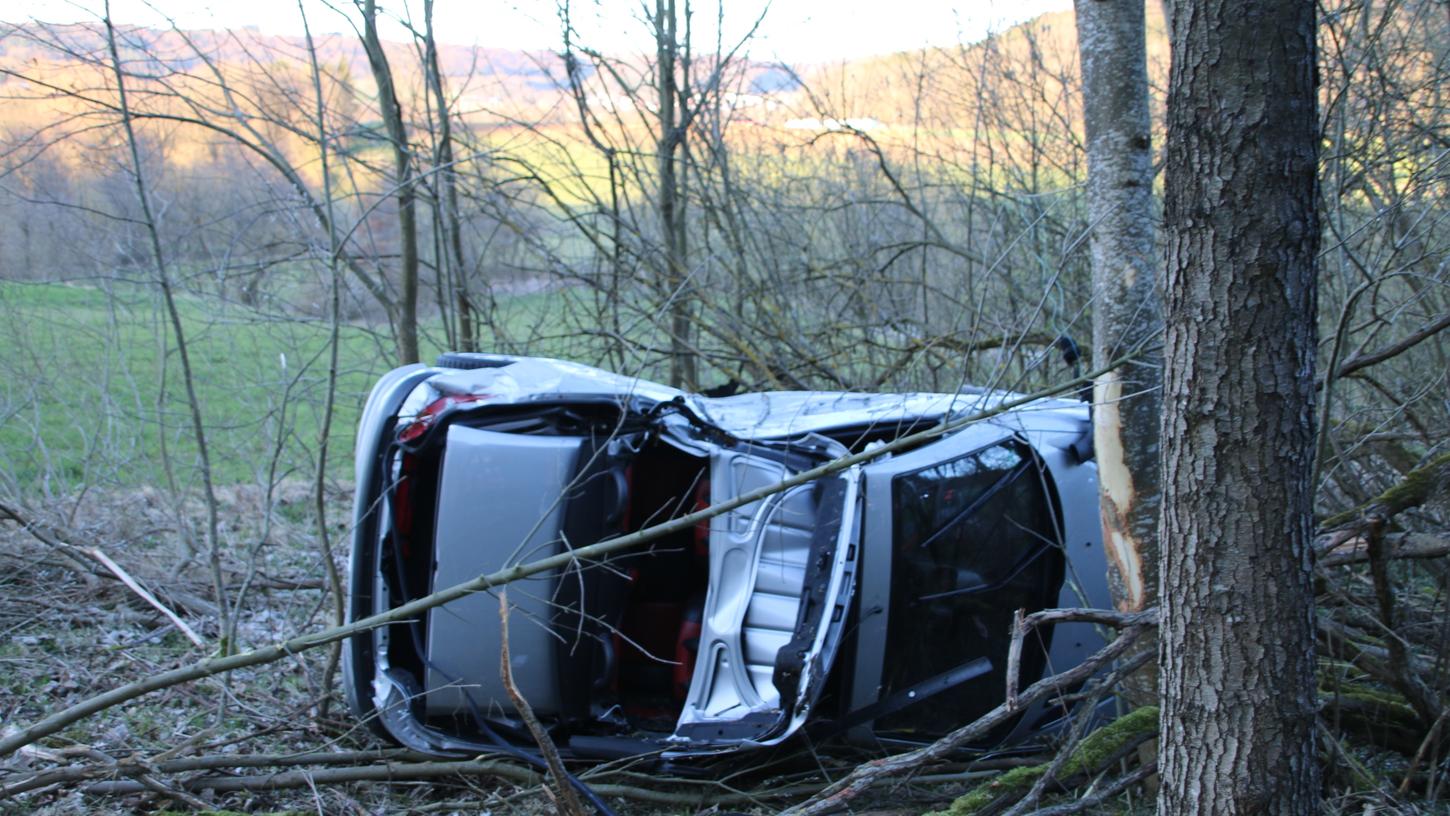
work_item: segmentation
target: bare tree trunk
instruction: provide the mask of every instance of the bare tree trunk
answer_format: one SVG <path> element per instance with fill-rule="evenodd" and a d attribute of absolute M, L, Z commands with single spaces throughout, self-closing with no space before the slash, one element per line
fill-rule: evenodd
<path fill-rule="evenodd" d="M 341 309 L 341 272 L 339 262 L 340 249 L 335 231 L 329 230 L 328 257 L 329 279 L 329 332 L 327 384 L 320 427 L 318 431 L 317 465 L 313 485 L 314 510 L 319 550 L 332 603 L 332 626 L 341 626 L 345 621 L 344 587 L 333 556 L 326 509 L 326 480 L 330 437 L 335 411 L 339 364 Z M 302 0 L 297 1 L 303 28 L 313 86 L 324 201 L 329 224 L 335 222 L 325 99 L 316 49 Z M 330 646 L 321 686 L 326 692 L 318 706 L 319 718 L 325 718 L 330 708 L 332 683 L 341 657 L 341 643 Z"/>
<path fill-rule="evenodd" d="M 196 389 L 194 371 L 157 224 L 152 208 L 126 88 L 125 75 L 119 54 L 108 1 L 104 7 L 104 21 L 108 51 L 117 86 L 119 111 L 133 169 L 136 194 L 149 240 L 157 278 L 176 343 L 198 457 L 207 511 L 207 535 L 209 563 L 219 618 L 218 629 L 221 634 L 219 648 L 222 657 L 231 654 L 233 645 L 229 639 L 231 613 L 222 572 L 218 506 L 201 404 Z"/>
<path fill-rule="evenodd" d="M 420 360 L 417 317 L 419 260 L 418 255 L 415 194 L 410 149 L 405 125 L 388 61 L 378 34 L 376 0 L 363 0 L 361 7 L 364 25 L 363 42 L 377 87 L 380 113 L 392 144 L 400 240 L 400 294 L 397 303 L 396 323 L 398 364 L 406 364 Z"/>
<path fill-rule="evenodd" d="M 424 0 L 425 69 L 430 91 L 434 97 L 437 112 L 438 134 L 437 162 L 441 192 L 441 216 L 445 242 L 445 252 L 440 254 L 440 267 L 452 266 L 453 275 L 448 277 L 452 285 L 458 324 L 459 349 L 463 351 L 477 351 L 477 338 L 472 304 L 467 284 L 467 269 L 462 242 L 457 187 L 457 179 L 449 105 L 444 90 L 433 25 L 433 0 Z"/>
<path fill-rule="evenodd" d="M 1320 784 L 1313 737 L 1316 712 L 1311 544 L 1316 289 L 1315 262 L 1319 241 L 1315 191 L 1317 148 L 1315 7 L 1311 1 L 1242 3 L 1223 0 L 1180 0 L 1174 4 L 1166 188 L 1167 249 L 1164 423 L 1160 679 L 1162 691 L 1159 813 L 1316 814 Z"/>
<path fill-rule="evenodd" d="M 657 155 L 659 180 L 658 201 L 660 223 L 665 250 L 665 286 L 670 326 L 670 384 L 677 387 L 696 387 L 696 366 L 690 338 L 693 322 L 690 304 L 685 228 L 676 158 L 684 139 L 683 112 L 677 109 L 679 90 L 676 81 L 678 35 L 676 0 L 656 0 L 655 11 L 659 106 L 659 125 Z"/>
<path fill-rule="evenodd" d="M 1152 196 L 1153 175 L 1145 41 L 1145 10 L 1142 3 L 1076 0 L 1076 16 L 1082 72 L 1089 173 L 1088 202 L 1093 289 L 1093 361 L 1108 361 L 1139 348 L 1139 355 L 1129 366 L 1107 373 L 1094 384 L 1094 442 L 1100 477 L 1103 537 L 1110 563 L 1110 584 L 1119 610 L 1136 612 L 1155 602 L 1157 587 L 1157 519 L 1159 511 L 1159 431 L 1161 403 L 1161 309 L 1155 260 Z M 1154 696 L 1150 671 L 1129 687 L 1136 705 L 1152 704 Z"/>

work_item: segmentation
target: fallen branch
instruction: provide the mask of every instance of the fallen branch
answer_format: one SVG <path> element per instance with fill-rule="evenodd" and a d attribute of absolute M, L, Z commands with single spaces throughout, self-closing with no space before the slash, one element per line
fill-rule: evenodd
<path fill-rule="evenodd" d="M 58 732 L 79 720 L 158 690 L 244 668 L 271 663 L 393 623 L 413 619 L 430 609 L 521 579 L 633 547 L 679 532 L 735 509 L 801 485 L 807 484 L 897 451 L 914 446 L 1053 395 L 1073 390 L 1122 363 L 1121 359 L 1111 365 L 1034 394 L 1003 401 L 998 406 L 897 439 L 885 445 L 836 459 L 778 482 L 743 493 L 734 498 L 621 537 L 565 551 L 546 558 L 501 569 L 342 626 L 331 627 L 256 650 L 202 660 L 103 692 L 52 714 L 31 725 L 0 738 L 0 757 L 8 756 L 21 747 Z"/>
<path fill-rule="evenodd" d="M 1398 483 L 1360 507 L 1338 514 L 1327 519 L 1320 525 L 1322 529 L 1331 530 L 1348 525 L 1360 525 L 1367 517 L 1378 516 L 1387 521 L 1405 510 L 1420 506 L 1450 481 L 1450 451 L 1447 451 L 1405 474 Z"/>
<path fill-rule="evenodd" d="M 168 607 L 163 604 L 125 570 L 97 547 L 88 547 L 83 551 L 100 563 L 138 596 L 162 614 L 174 626 L 197 647 L 205 649 L 206 645 L 197 633 Z"/>
<path fill-rule="evenodd" d="M 80 576 L 89 589 L 97 586 L 97 576 L 85 562 L 84 554 L 80 548 L 65 541 L 48 525 L 28 518 L 16 508 L 0 502 L 0 517 L 7 518 L 38 541 L 49 547 L 73 570 Z"/>
<path fill-rule="evenodd" d="M 1392 684 L 1411 705 L 1425 722 L 1437 722 L 1442 712 L 1438 694 L 1427 685 L 1411 667 L 1409 649 L 1397 630 L 1400 615 L 1383 550 L 1383 523 L 1370 523 L 1366 534 L 1372 582 L 1381 624 L 1389 635 L 1385 640 L 1388 653 Z"/>
<path fill-rule="evenodd" d="M 1026 816 L 1069 816 L 1098 806 L 1116 797 L 1124 791 L 1146 780 L 1156 772 L 1156 760 L 1145 764 L 1111 783 L 1096 793 L 1081 797 L 1073 801 L 1037 810 Z"/>
<path fill-rule="evenodd" d="M 176 786 L 189 791 L 211 790 L 220 793 L 309 787 L 315 784 L 337 784 L 354 782 L 420 780 L 453 777 L 484 776 L 497 778 L 523 785 L 538 785 L 542 777 L 528 768 L 500 760 L 460 761 L 445 761 L 414 763 L 401 763 L 288 771 L 271 774 L 247 776 L 207 776 L 177 781 Z M 147 789 L 140 781 L 116 780 L 93 783 L 82 789 L 85 794 L 118 795 L 138 793 Z"/>
<path fill-rule="evenodd" d="M 1095 674 L 1099 669 L 1124 655 L 1157 621 L 1157 608 L 1135 613 L 1112 613 L 1131 623 L 1110 643 L 1075 667 L 1038 681 L 1019 695 L 1015 706 L 1009 707 L 1005 702 L 973 722 L 959 728 L 928 746 L 912 751 L 868 762 L 858 766 L 846 777 L 831 785 L 807 801 L 782 812 L 781 816 L 813 816 L 838 810 L 880 780 L 942 759 L 962 745 L 986 734 L 1038 700 L 1078 684 Z"/>
<path fill-rule="evenodd" d="M 1450 556 L 1450 535 L 1443 535 L 1420 533 L 1399 533 L 1384 535 L 1382 558 L 1388 560 L 1427 559 Z M 1350 531 L 1348 535 L 1325 538 L 1321 543 L 1322 549 L 1316 549 L 1316 565 L 1320 567 L 1331 567 L 1368 562 L 1370 558 L 1368 538 L 1359 531 Z"/>
<path fill-rule="evenodd" d="M 1004 816 L 1020 816 L 1034 807 L 1050 786 L 1060 790 L 1083 785 L 1118 764 L 1158 732 L 1158 710 L 1156 706 L 1137 709 L 1088 734 L 1082 734 L 1093 716 L 1091 711 L 1081 711 L 1073 728 L 1073 734 L 1051 761 L 1016 768 L 996 776 L 955 799 L 948 808 L 927 816 L 960 816 L 984 812 L 997 812 L 1011 798 L 1027 792 Z M 1113 687 L 1110 677 L 1096 688 L 1099 695 Z"/>
<path fill-rule="evenodd" d="M 1021 656 L 1026 635 L 1039 626 L 1067 622 L 1086 622 L 1122 628 L 1143 623 L 1143 613 L 1086 608 L 1060 608 L 1037 611 L 1026 616 L 1021 608 L 1014 613 L 1005 675 L 1006 679 L 1005 701 L 1008 708 L 1017 709 Z"/>
<path fill-rule="evenodd" d="M 320 752 L 297 754 L 211 755 L 169 760 L 159 760 L 154 758 L 123 761 L 109 759 L 102 765 L 72 765 L 38 771 L 0 786 L 0 799 L 60 784 L 100 779 L 119 775 L 128 776 L 138 773 L 170 774 L 243 768 L 271 768 L 320 765 L 351 765 L 393 760 L 426 761 L 434 758 L 405 748 L 373 751 Z M 60 757 L 44 757 L 53 760 Z"/>
<path fill-rule="evenodd" d="M 525 767 L 495 760 L 474 760 L 387 764 L 322 769 L 249 776 L 203 776 L 177 782 L 175 786 L 190 791 L 214 791 L 220 793 L 281 790 L 317 786 L 377 782 L 399 782 L 478 777 L 491 777 L 524 786 L 538 786 L 544 781 L 541 775 Z M 754 792 L 729 793 L 655 790 L 637 785 L 615 784 L 594 784 L 590 786 L 598 795 L 658 804 L 703 807 L 714 805 L 754 804 L 762 800 L 795 797 L 819 791 L 819 785 L 795 785 Z M 81 792 L 88 795 L 131 795 L 149 790 L 143 783 L 133 780 L 107 780 L 86 786 Z"/>
<path fill-rule="evenodd" d="M 509 632 L 510 610 L 507 587 L 499 595 L 501 635 L 500 660 L 500 673 L 502 682 L 511 701 L 530 733 L 544 758 L 552 783 L 552 794 L 557 811 L 563 816 L 584 816 L 586 811 L 565 769 L 557 748 L 535 714 L 531 706 L 518 688 L 513 675 Z"/>
<path fill-rule="evenodd" d="M 196 632 L 168 607 L 159 600 L 123 568 L 98 547 L 81 547 L 65 541 L 65 536 L 59 530 L 27 518 L 16 508 L 0 503 L 0 517 L 6 518 L 15 523 L 37 540 L 49 547 L 74 570 L 79 574 L 88 587 L 94 587 L 97 582 L 95 573 L 85 565 L 83 559 L 88 558 L 98 563 L 140 598 L 158 611 L 174 626 L 197 647 L 206 649 L 205 643 Z"/>

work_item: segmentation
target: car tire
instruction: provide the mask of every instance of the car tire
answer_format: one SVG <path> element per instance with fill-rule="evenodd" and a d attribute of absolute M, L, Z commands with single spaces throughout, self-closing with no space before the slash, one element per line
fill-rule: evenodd
<path fill-rule="evenodd" d="M 435 367 L 468 370 L 503 367 L 513 363 L 512 359 L 495 355 L 473 352 L 446 352 L 438 356 L 435 362 Z"/>

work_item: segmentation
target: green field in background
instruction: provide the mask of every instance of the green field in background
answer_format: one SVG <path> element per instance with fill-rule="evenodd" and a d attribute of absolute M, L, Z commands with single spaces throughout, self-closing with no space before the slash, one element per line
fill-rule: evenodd
<path fill-rule="evenodd" d="M 111 282 L 86 284 L 0 282 L 0 485 L 22 492 L 62 493 L 83 486 L 166 486 L 165 451 L 178 487 L 200 485 L 199 459 L 174 338 L 156 287 Z M 329 329 L 326 319 L 268 313 L 209 297 L 183 295 L 178 300 L 204 420 L 213 471 L 218 484 L 265 483 L 270 479 L 310 479 L 314 471 L 324 407 Z M 394 364 L 395 354 L 387 328 L 347 324 L 340 333 L 337 407 L 330 436 L 329 476 L 350 478 L 356 423 L 371 383 Z M 560 344 L 546 332 L 558 298 L 547 291 L 501 299 L 492 316 L 500 332 L 485 334 L 485 343 L 504 351 L 558 353 Z M 430 361 L 443 347 L 440 325 L 424 325 L 423 358 Z"/>

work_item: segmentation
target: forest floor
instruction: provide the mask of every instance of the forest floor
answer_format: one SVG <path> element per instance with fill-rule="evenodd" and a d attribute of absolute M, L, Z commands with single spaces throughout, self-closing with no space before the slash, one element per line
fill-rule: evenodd
<path fill-rule="evenodd" d="M 337 684 L 323 685 L 328 653 L 320 648 L 280 662 L 160 691 L 99 713 L 0 762 L 0 789 L 39 771 L 87 769 L 81 775 L 0 799 L 0 813 L 44 815 L 225 812 L 306 814 L 483 813 L 526 816 L 557 812 L 539 776 L 508 757 L 478 757 L 469 772 L 419 779 L 417 758 L 383 743 L 349 714 Z M 38 536 L 12 523 L 0 522 L 0 733 L 10 733 L 90 696 L 208 656 L 221 634 L 205 555 L 186 556 L 183 541 L 198 537 L 205 509 L 195 502 L 176 508 L 164 491 L 145 489 L 77 494 L 24 508 Z M 327 626 L 330 616 L 307 483 L 283 481 L 270 494 L 256 487 L 220 490 L 224 543 L 223 573 L 236 615 L 236 646 L 247 650 Z M 665 772 L 645 760 L 579 767 L 573 769 L 620 814 L 773 813 L 842 776 L 867 756 L 844 748 L 797 749 L 778 753 L 762 752 L 688 776 Z M 1012 767 L 1046 762 L 1050 757 L 1001 754 L 940 764 L 884 783 L 850 804 L 853 813 L 910 816 L 943 809 L 967 792 L 985 814 L 1000 812 L 1014 800 L 993 792 L 1014 790 Z M 1447 813 L 1394 787 L 1406 773 L 1405 756 L 1350 747 L 1354 779 L 1334 781 L 1326 790 L 1326 813 Z M 140 594 L 79 554 L 94 546 L 190 626 L 203 643 L 199 648 Z M 343 567 L 350 491 L 339 483 L 328 494 L 336 562 Z M 1152 795 L 1140 787 L 1077 813 L 1145 814 L 1152 811 Z M 1039 806 L 1067 805 L 1098 783 L 1091 781 L 1047 795 Z M 206 785 L 239 781 L 250 789 L 227 792 Z M 360 768 L 368 780 L 339 781 Z"/>
<path fill-rule="evenodd" d="M 86 767 L 85 778 L 65 780 L 0 800 L 0 812 L 52 816 L 63 814 L 197 812 L 394 814 L 398 813 L 555 813 L 555 808 L 536 774 L 503 756 L 508 773 L 463 775 L 338 783 L 332 778 L 343 768 L 401 769 L 417 758 L 386 745 L 350 716 L 336 682 L 323 686 L 328 654 L 323 648 L 281 662 L 159 691 L 89 717 L 0 763 L 0 785 L 10 784 L 35 770 Z M 11 733 L 66 705 L 210 655 L 221 634 L 205 553 L 186 557 L 185 539 L 199 539 L 206 515 L 199 503 L 176 507 L 162 490 L 146 489 L 81 494 L 25 508 L 37 537 L 16 524 L 0 522 L 0 732 Z M 240 649 L 261 647 L 331 623 L 307 484 L 286 481 L 269 494 L 257 488 L 228 488 L 220 491 L 225 553 L 223 569 Z M 820 788 L 824 773 L 837 779 L 864 757 L 849 751 L 760 754 L 691 777 L 665 775 L 647 764 L 624 762 L 575 769 L 618 813 L 774 812 Z M 1022 759 L 1010 757 L 972 764 L 951 763 L 858 800 L 856 811 L 914 815 L 938 808 Z M 72 556 L 94 546 L 189 626 L 205 645 L 199 647 L 141 595 L 95 563 Z M 347 519 L 350 496 L 344 484 L 329 492 L 330 519 Z M 243 779 L 259 789 L 227 793 L 203 787 L 200 779 Z M 1143 808 L 1142 794 L 1097 810 L 1116 813 Z M 139 764 L 156 771 L 144 777 L 107 768 Z M 334 542 L 345 539 L 345 524 L 334 522 Z M 344 567 L 345 554 L 339 546 L 333 557 Z"/>

